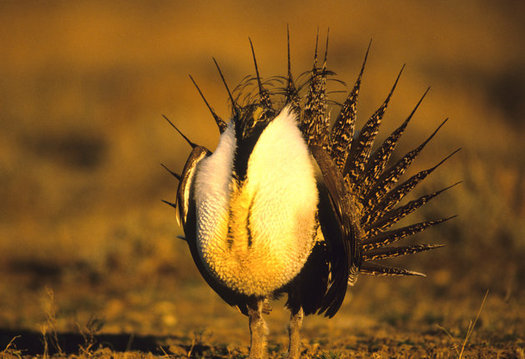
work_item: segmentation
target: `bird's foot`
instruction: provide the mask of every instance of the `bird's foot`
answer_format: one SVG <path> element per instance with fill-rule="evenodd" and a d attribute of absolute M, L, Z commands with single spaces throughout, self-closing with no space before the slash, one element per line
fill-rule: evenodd
<path fill-rule="evenodd" d="M 250 333 L 251 337 L 250 344 L 250 352 L 249 359 L 262 359 L 267 357 L 266 346 L 266 342 L 267 328 L 263 316 L 264 299 L 254 299 L 254 301 L 248 304 L 248 310 Z"/>
<path fill-rule="evenodd" d="M 298 359 L 300 356 L 300 328 L 301 330 L 304 314 L 303 308 L 299 308 L 296 313 L 292 311 L 288 328 L 289 334 L 289 342 L 288 359 Z"/>

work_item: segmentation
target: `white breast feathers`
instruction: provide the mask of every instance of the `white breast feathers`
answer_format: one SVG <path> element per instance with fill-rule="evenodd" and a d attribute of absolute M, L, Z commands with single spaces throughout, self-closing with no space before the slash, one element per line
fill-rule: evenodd
<path fill-rule="evenodd" d="M 197 243 L 203 262 L 211 274 L 231 288 L 246 295 L 267 295 L 286 284 L 296 276 L 303 266 L 313 246 L 314 228 L 318 197 L 311 157 L 297 125 L 295 117 L 286 107 L 262 132 L 249 158 L 245 181 L 237 183 L 232 174 L 236 144 L 234 124 L 230 123 L 227 129 L 222 135 L 216 150 L 213 154 L 199 163 L 194 186 L 197 211 Z"/>

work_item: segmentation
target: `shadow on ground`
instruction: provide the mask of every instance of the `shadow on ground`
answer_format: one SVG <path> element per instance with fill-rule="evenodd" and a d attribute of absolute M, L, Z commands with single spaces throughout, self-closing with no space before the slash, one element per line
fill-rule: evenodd
<path fill-rule="evenodd" d="M 187 353 L 192 353 L 198 355 L 210 350 L 209 346 L 193 343 L 189 345 L 180 344 L 184 339 L 172 336 L 137 335 L 128 333 L 116 334 L 100 334 L 89 336 L 77 333 L 65 333 L 47 334 L 45 338 L 43 334 L 35 331 L 27 330 L 0 329 L 0 348 L 16 347 L 16 349 L 26 355 L 34 356 L 48 354 L 48 355 L 61 354 L 72 355 L 79 354 L 83 351 L 95 351 L 100 348 L 108 348 L 115 352 L 126 352 L 135 351 L 160 355 L 172 352 L 174 348 L 172 342 L 177 342 L 176 348 Z"/>

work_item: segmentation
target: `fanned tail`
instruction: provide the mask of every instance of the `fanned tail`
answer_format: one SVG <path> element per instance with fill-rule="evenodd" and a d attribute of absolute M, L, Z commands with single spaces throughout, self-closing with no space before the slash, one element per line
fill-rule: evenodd
<path fill-rule="evenodd" d="M 439 248 L 443 245 L 421 244 L 393 247 L 389 245 L 456 217 L 455 216 L 421 222 L 392 230 L 387 229 L 440 194 L 458 184 L 454 184 L 435 192 L 422 196 L 403 205 L 398 205 L 416 186 L 460 150 L 453 152 L 433 166 L 419 172 L 395 187 L 401 177 L 408 169 L 414 160 L 447 120 L 443 121 L 433 133 L 419 145 L 389 167 L 387 166 L 398 142 L 430 89 L 426 90 L 420 98 L 405 121 L 386 138 L 374 152 L 372 150 L 381 122 L 404 68 L 402 67 L 386 99 L 362 127 L 358 135 L 354 137 L 357 109 L 357 98 L 369 49 L 368 48 L 355 85 L 348 96 L 331 130 L 329 141 L 329 152 L 333 161 L 344 177 L 347 195 L 359 210 L 357 217 L 360 236 L 358 243 L 360 259 L 353 261 L 359 264 L 359 273 L 389 276 L 411 275 L 420 276 L 425 275 L 406 269 L 386 266 L 373 262 L 381 260 Z"/>
<path fill-rule="evenodd" d="M 405 67 L 401 68 L 385 100 L 366 122 L 360 130 L 356 132 L 357 103 L 365 67 L 370 49 L 369 45 L 355 83 L 342 106 L 333 126 L 329 129 L 329 121 L 326 85 L 327 75 L 333 74 L 326 69 L 328 35 L 323 66 L 318 66 L 318 37 L 317 35 L 314 57 L 314 64 L 307 82 L 308 88 L 302 109 L 293 111 L 300 114 L 300 126 L 304 137 L 310 147 L 317 146 L 324 149 L 328 153 L 335 169 L 334 176 L 342 176 L 345 189 L 344 199 L 341 203 L 349 202 L 354 203 L 348 207 L 357 211 L 351 214 L 351 220 L 359 222 L 352 225 L 357 234 L 342 240 L 349 241 L 344 247 L 349 261 L 349 270 L 357 267 L 359 272 L 378 275 L 412 275 L 421 276 L 423 274 L 405 269 L 385 266 L 370 262 L 440 248 L 442 245 L 428 244 L 394 247 L 389 245 L 456 217 L 449 217 L 426 221 L 387 231 L 390 227 L 434 198 L 457 184 L 423 196 L 402 205 L 399 204 L 413 189 L 459 150 L 454 151 L 435 165 L 419 172 L 397 186 L 395 186 L 421 152 L 447 120 L 443 121 L 433 133 L 418 146 L 407 153 L 388 167 L 389 162 L 399 141 L 430 89 L 426 89 L 406 119 L 373 151 L 374 143 L 378 134 L 380 125 Z M 286 103 L 296 110 L 300 100 L 291 73 L 289 42 L 288 33 L 288 78 L 286 90 Z M 327 298 L 332 298 L 335 286 L 328 289 Z M 320 311 L 330 315 L 325 305 Z M 336 310 L 338 306 L 329 301 L 329 305 Z M 355 277 L 348 272 L 349 283 Z"/>

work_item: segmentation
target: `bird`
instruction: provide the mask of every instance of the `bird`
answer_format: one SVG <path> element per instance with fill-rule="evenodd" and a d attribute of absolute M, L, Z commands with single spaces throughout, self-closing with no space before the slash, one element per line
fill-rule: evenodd
<path fill-rule="evenodd" d="M 401 68 L 386 98 L 360 129 L 356 129 L 358 95 L 371 45 L 370 41 L 356 81 L 341 105 L 328 98 L 327 81 L 334 79 L 335 73 L 327 69 L 328 33 L 322 64 L 318 55 L 319 31 L 316 36 L 313 67 L 296 78 L 291 74 L 290 33 L 287 27 L 287 74 L 266 79 L 261 78 L 252 40 L 248 39 L 256 72 L 231 91 L 217 60 L 213 59 L 226 90 L 231 108 L 229 119 L 225 120 L 216 113 L 191 75 L 189 76 L 210 112 L 220 133 L 218 145 L 213 152 L 186 137 L 172 121 L 163 116 L 191 147 L 191 152 L 180 174 L 163 165 L 179 182 L 175 202 L 163 201 L 174 208 L 196 266 L 207 284 L 226 302 L 248 317 L 250 333 L 249 358 L 266 358 L 267 328 L 263 315 L 270 312 L 270 300 L 287 294 L 286 307 L 290 310 L 288 357 L 294 359 L 301 356 L 300 331 L 304 316 L 316 314 L 332 318 L 342 306 L 348 287 L 353 286 L 359 274 L 386 276 L 426 276 L 416 271 L 381 264 L 380 260 L 440 248 L 440 244 L 391 245 L 410 236 L 455 217 L 443 217 L 392 229 L 393 225 L 459 182 L 405 203 L 400 202 L 417 185 L 459 150 L 455 150 L 433 166 L 419 172 L 400 183 L 400 179 L 414 160 L 447 120 L 443 121 L 424 141 L 396 161 L 391 158 L 398 142 L 429 90 L 425 91 L 406 119 L 381 143 L 374 146 L 381 122 L 405 66 Z M 334 107 L 340 108 L 334 121 L 329 120 Z"/>

